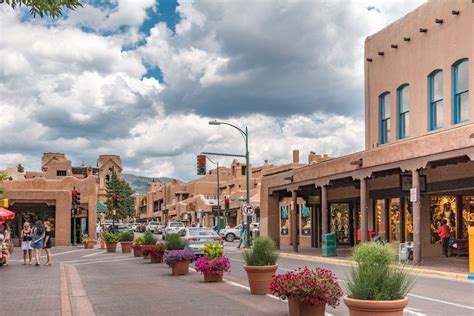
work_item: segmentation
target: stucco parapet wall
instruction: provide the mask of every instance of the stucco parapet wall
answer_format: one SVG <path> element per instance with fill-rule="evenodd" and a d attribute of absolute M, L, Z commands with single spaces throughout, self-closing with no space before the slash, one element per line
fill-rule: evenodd
<path fill-rule="evenodd" d="M 427 163 L 434 159 L 445 159 L 462 155 L 467 155 L 474 161 L 474 123 L 470 123 L 447 130 L 433 133 L 420 137 L 392 143 L 381 146 L 375 149 L 368 150 L 306 166 L 301 168 L 271 175 L 265 176 L 262 181 L 262 186 L 269 187 L 274 187 L 286 184 L 286 186 L 296 188 L 306 182 L 312 182 L 319 186 L 328 184 L 329 180 L 351 176 L 356 179 L 368 177 L 375 171 L 393 168 L 400 168 L 407 171 L 426 167 Z M 350 163 L 362 160 L 362 167 Z M 283 178 L 293 176 L 292 184 Z"/>
<path fill-rule="evenodd" d="M 1 185 L 7 190 L 70 190 L 74 187 L 82 193 L 89 195 L 96 195 L 96 182 L 94 176 L 90 176 L 86 178 L 82 179 L 77 178 L 72 176 L 67 176 L 58 180 L 54 179 L 37 178 L 31 179 L 27 179 L 8 181 L 3 181 Z"/>
<path fill-rule="evenodd" d="M 308 165 L 302 164 L 291 163 L 289 164 L 288 164 L 271 168 L 266 170 L 263 170 L 263 176 L 265 176 L 277 174 L 282 173 L 287 171 L 296 169 L 301 168 L 306 166 Z"/>

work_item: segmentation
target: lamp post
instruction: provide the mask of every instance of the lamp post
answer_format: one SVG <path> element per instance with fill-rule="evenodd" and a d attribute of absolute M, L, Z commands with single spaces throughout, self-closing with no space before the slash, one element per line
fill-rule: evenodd
<path fill-rule="evenodd" d="M 248 143 L 248 129 L 246 125 L 245 130 L 245 131 L 238 127 L 232 124 L 225 122 L 218 121 L 214 120 L 216 121 L 209 121 L 209 125 L 227 125 L 232 127 L 236 129 L 241 133 L 245 140 L 245 147 L 246 169 L 246 202 L 250 204 L 250 174 L 249 176 L 250 168 L 249 158 Z M 251 239 L 250 232 L 250 216 L 247 216 L 247 238 L 246 247 L 249 248 L 250 246 L 250 237 Z"/>

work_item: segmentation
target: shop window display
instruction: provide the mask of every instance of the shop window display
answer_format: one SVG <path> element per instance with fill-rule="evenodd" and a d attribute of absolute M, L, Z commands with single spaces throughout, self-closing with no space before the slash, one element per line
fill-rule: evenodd
<path fill-rule="evenodd" d="M 338 243 L 350 243 L 350 232 L 349 227 L 350 229 L 349 218 L 349 204 L 343 203 L 345 204 L 331 204 L 330 210 L 331 212 L 331 232 L 336 232 L 336 239 Z"/>
<path fill-rule="evenodd" d="M 304 236 L 311 236 L 311 221 L 310 210 L 305 204 L 301 204 L 300 206 L 301 222 L 302 226 L 301 231 L 301 235 Z"/>
<path fill-rule="evenodd" d="M 413 241 L 413 220 L 412 203 L 410 203 L 408 199 L 406 199 L 404 205 L 404 209 L 405 219 L 404 224 L 405 222 L 405 237 L 406 241 Z"/>
<path fill-rule="evenodd" d="M 377 200 L 376 203 L 375 207 L 376 213 L 375 212 L 376 222 L 376 230 L 378 234 L 382 239 L 382 240 L 386 240 L 385 221 L 385 216 L 384 212 L 385 208 L 385 201 L 383 200 Z"/>
<path fill-rule="evenodd" d="M 285 236 L 289 235 L 288 234 L 288 226 L 289 222 L 288 219 L 289 215 L 288 206 L 281 206 L 280 209 L 280 235 Z"/>
<path fill-rule="evenodd" d="M 468 234 L 469 220 L 472 213 L 474 217 L 474 196 L 464 196 L 463 199 L 463 209 L 462 213 L 463 223 L 462 229 L 463 227 L 463 231 L 462 233 L 463 239 L 468 239 Z"/>
<path fill-rule="evenodd" d="M 438 229 L 441 225 L 442 220 L 446 219 L 451 231 L 451 236 L 456 236 L 456 196 L 432 196 L 431 199 L 430 211 L 431 213 L 431 243 L 438 243 L 439 241 Z"/>
<path fill-rule="evenodd" d="M 389 225 L 390 232 L 390 241 L 393 242 L 399 242 L 400 240 L 400 199 L 398 198 L 391 198 L 389 208 L 390 212 L 389 220 L 390 226 Z"/>

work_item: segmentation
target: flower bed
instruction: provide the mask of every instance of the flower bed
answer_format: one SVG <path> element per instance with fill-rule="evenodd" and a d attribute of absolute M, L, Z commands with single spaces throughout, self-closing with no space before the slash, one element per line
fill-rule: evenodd
<path fill-rule="evenodd" d="M 226 272 L 230 272 L 231 265 L 229 259 L 226 257 L 217 257 L 212 259 L 208 256 L 204 256 L 197 259 L 195 263 L 194 267 L 198 272 L 207 273 L 218 275 L 222 275 Z"/>
<path fill-rule="evenodd" d="M 192 261 L 192 260 L 194 256 L 194 252 L 190 249 L 186 249 L 182 250 L 172 250 L 165 253 L 164 260 L 167 265 L 172 266 L 178 261 Z"/>

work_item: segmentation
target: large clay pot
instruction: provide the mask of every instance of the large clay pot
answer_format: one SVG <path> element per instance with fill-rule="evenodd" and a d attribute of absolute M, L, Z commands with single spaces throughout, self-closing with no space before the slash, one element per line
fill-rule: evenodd
<path fill-rule="evenodd" d="M 172 274 L 176 276 L 177 275 L 184 275 L 189 273 L 189 260 L 184 260 L 182 261 L 176 261 L 172 266 Z"/>
<path fill-rule="evenodd" d="M 324 316 L 325 314 L 325 310 L 326 306 L 325 304 L 317 305 L 313 305 L 309 303 L 303 302 L 300 301 L 297 297 L 293 296 L 288 298 L 288 300 L 289 312 L 290 316 Z"/>
<path fill-rule="evenodd" d="M 84 244 L 84 248 L 87 249 L 93 249 L 96 243 L 96 241 L 87 241 L 82 244 Z"/>
<path fill-rule="evenodd" d="M 385 301 L 359 300 L 350 298 L 345 295 L 343 299 L 349 310 L 349 316 L 376 316 L 380 315 L 387 316 L 403 316 L 403 309 L 407 306 L 408 302 L 408 297 L 399 300 Z"/>
<path fill-rule="evenodd" d="M 117 246 L 117 242 L 106 242 L 106 246 L 107 252 L 108 252 L 112 253 L 111 252 L 115 253 L 116 251 Z"/>
<path fill-rule="evenodd" d="M 246 270 L 248 278 L 249 286 L 252 294 L 263 295 L 271 293 L 270 290 L 270 284 L 274 275 L 275 275 L 277 268 L 278 270 L 278 264 L 270 266 L 250 266 L 244 265 L 244 269 Z"/>
<path fill-rule="evenodd" d="M 158 253 L 156 254 L 150 254 L 150 257 L 151 263 L 161 263 L 163 262 L 163 258 L 164 254 L 162 253 Z"/>
<path fill-rule="evenodd" d="M 134 243 L 130 242 L 119 242 L 121 243 L 122 253 L 131 253 L 132 248 L 132 244 Z"/>
<path fill-rule="evenodd" d="M 141 247 L 134 247 L 133 249 L 133 253 L 135 257 L 140 257 L 142 256 L 142 252 Z"/>
<path fill-rule="evenodd" d="M 208 272 L 203 272 L 204 280 L 206 282 L 222 282 L 223 280 L 223 275 L 216 274 Z"/>

